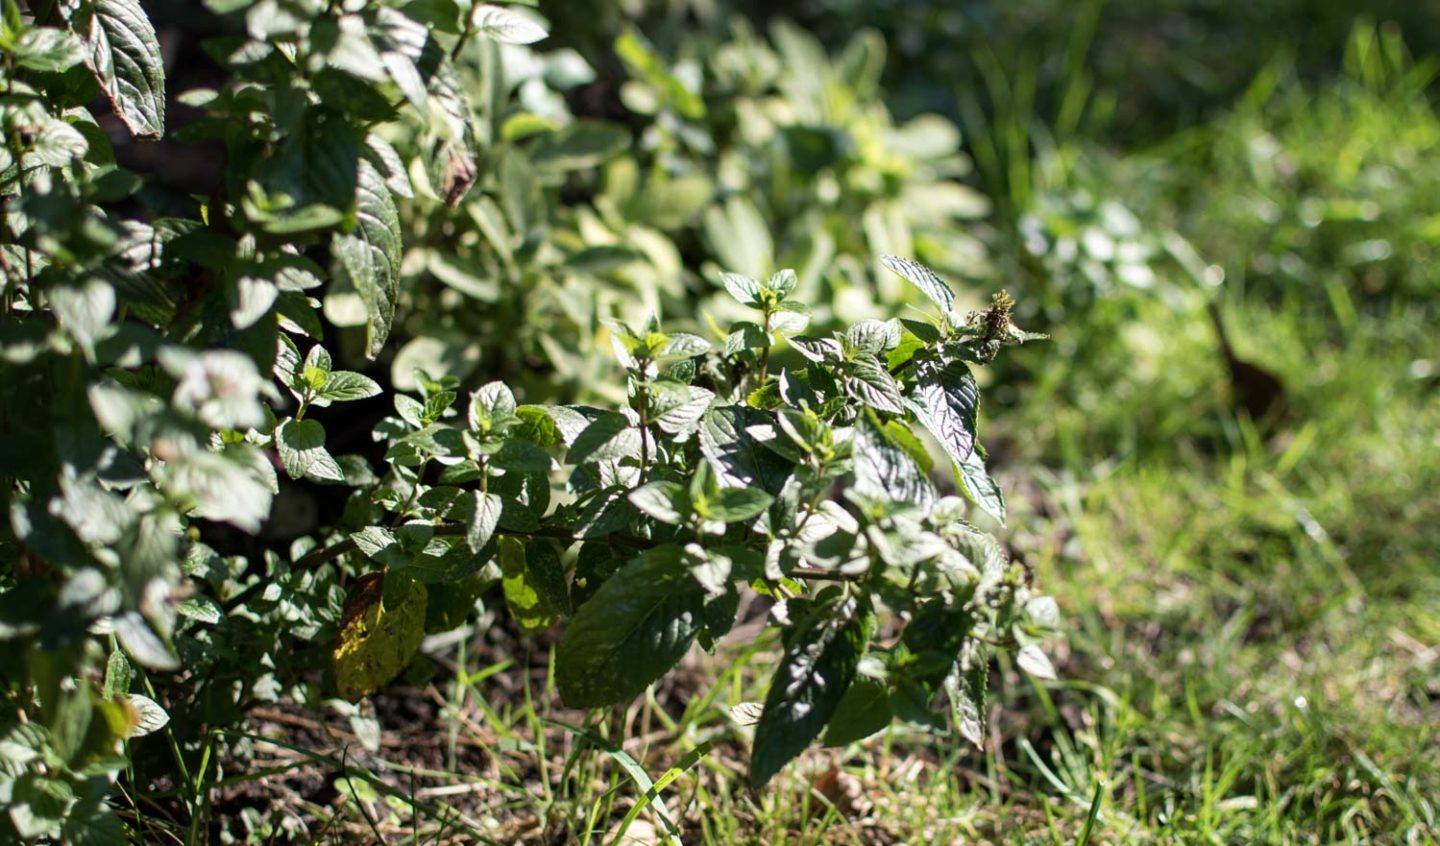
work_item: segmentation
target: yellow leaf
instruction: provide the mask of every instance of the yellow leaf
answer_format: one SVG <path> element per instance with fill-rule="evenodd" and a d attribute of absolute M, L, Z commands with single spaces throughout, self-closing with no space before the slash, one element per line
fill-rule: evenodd
<path fill-rule="evenodd" d="M 333 667 L 337 690 L 343 698 L 353 701 L 371 693 L 395 677 L 408 663 L 418 649 L 423 638 L 427 592 L 424 584 L 414 581 L 387 599 L 383 587 L 385 575 L 371 572 L 358 580 L 346 601 L 339 638 L 333 653 Z"/>

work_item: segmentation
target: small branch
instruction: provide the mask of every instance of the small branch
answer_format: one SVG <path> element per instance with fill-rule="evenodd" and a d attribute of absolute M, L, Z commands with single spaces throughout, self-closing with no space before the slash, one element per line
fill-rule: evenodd
<path fill-rule="evenodd" d="M 291 570 L 302 571 L 313 569 L 347 554 L 357 551 L 357 546 L 353 540 L 347 539 L 313 551 L 291 564 Z M 518 537 L 554 539 L 568 544 L 588 540 L 576 536 L 568 530 L 557 527 L 543 527 L 533 531 L 498 530 L 496 535 L 509 535 Z M 638 550 L 650 549 L 657 545 L 653 540 L 625 535 L 608 535 L 594 540 L 612 545 Z M 270 581 L 263 579 L 244 589 L 223 603 L 223 607 L 227 612 L 247 602 L 263 590 Z M 463 537 L 469 528 L 462 524 L 445 524 L 434 526 L 433 537 Z"/>
<path fill-rule="evenodd" d="M 815 581 L 858 582 L 862 576 L 807 568 L 800 568 L 790 572 L 789 577 L 800 580 Z"/>
<path fill-rule="evenodd" d="M 772 341 L 770 334 L 771 318 L 772 314 L 768 306 L 764 311 L 762 333 L 765 337 L 766 345 L 762 348 L 758 364 L 757 389 L 762 389 L 766 386 L 769 357 L 771 352 Z"/>

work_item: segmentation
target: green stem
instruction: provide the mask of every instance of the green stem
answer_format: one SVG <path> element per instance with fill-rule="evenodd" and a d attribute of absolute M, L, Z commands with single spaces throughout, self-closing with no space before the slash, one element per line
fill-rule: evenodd
<path fill-rule="evenodd" d="M 457 62 L 462 51 L 465 45 L 470 41 L 474 34 L 474 16 L 473 10 L 465 15 L 465 23 L 464 28 L 450 54 L 450 61 Z"/>
<path fill-rule="evenodd" d="M 646 480 L 646 473 L 649 463 L 649 445 L 647 412 L 648 408 L 648 398 L 645 388 L 637 383 L 636 394 L 637 401 L 636 408 L 639 418 L 639 426 L 641 441 L 641 460 L 639 470 L 639 484 L 643 485 Z"/>
<path fill-rule="evenodd" d="M 420 494 L 421 482 L 428 459 L 416 467 L 415 472 L 415 479 L 413 484 L 411 493 L 405 505 L 397 513 L 392 525 L 397 526 L 403 521 L 406 515 L 414 506 L 417 501 Z"/>
<path fill-rule="evenodd" d="M 302 571 L 317 568 L 344 555 L 357 551 L 358 547 L 353 540 L 347 539 L 313 551 L 291 564 L 291 570 Z M 527 538 L 543 538 L 557 540 L 568 545 L 588 539 L 578 538 L 569 530 L 557 527 L 544 527 L 531 531 L 519 531 L 502 529 L 496 534 Z M 612 534 L 594 540 L 614 546 L 641 551 L 657 547 L 658 542 L 651 539 L 618 534 Z M 270 582 L 262 579 L 240 591 L 221 605 L 228 612 L 244 604 L 262 591 Z M 829 581 L 854 581 L 855 577 L 824 571 L 803 569 L 790 573 L 791 577 L 804 580 Z M 433 530 L 433 537 L 463 537 L 469 528 L 462 524 L 436 525 Z"/>
<path fill-rule="evenodd" d="M 768 362 L 771 351 L 772 342 L 770 335 L 772 312 L 768 307 L 764 311 L 762 326 L 762 333 L 765 337 L 766 345 L 762 348 L 759 361 L 757 388 L 763 389 L 767 381 Z"/>
<path fill-rule="evenodd" d="M 207 783 L 209 774 L 210 764 L 214 743 L 214 734 L 206 735 L 206 741 L 202 756 L 198 778 L 194 788 L 195 802 L 201 806 L 199 810 L 192 808 L 191 823 L 187 840 L 187 844 L 199 844 L 200 829 L 209 813 L 209 799 Z"/>

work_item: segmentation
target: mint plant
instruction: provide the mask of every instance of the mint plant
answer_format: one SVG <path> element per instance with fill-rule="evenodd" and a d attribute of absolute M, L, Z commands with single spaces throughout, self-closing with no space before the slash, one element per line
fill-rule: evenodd
<path fill-rule="evenodd" d="M 544 389 L 491 382 L 473 390 L 433 360 L 396 355 L 389 381 L 370 362 L 388 357 L 407 304 L 439 311 L 456 300 L 417 292 L 406 247 L 425 223 L 471 215 L 516 288 L 538 278 L 570 279 L 611 254 L 571 236 L 560 268 L 540 215 L 564 179 L 536 178 L 592 168 L 614 152 L 613 134 L 584 123 L 512 125 L 496 44 L 524 45 L 545 35 L 539 16 L 512 7 L 438 0 L 206 0 L 233 32 L 206 45 L 227 74 L 223 86 L 180 95 L 203 116 L 171 134 L 223 146 L 225 165 L 209 194 L 178 196 L 122 168 L 87 106 L 101 94 L 136 137 L 165 133 L 165 79 L 154 30 L 136 0 L 0 1 L 0 197 L 0 481 L 7 503 L 0 539 L 0 792 L 5 839 L 116 843 L 135 833 L 113 810 L 113 785 L 141 754 L 162 754 L 196 842 L 205 838 L 208 796 L 226 733 L 256 703 L 367 697 L 407 669 L 426 634 L 459 628 L 493 594 L 525 631 L 565 627 L 554 669 L 563 702 L 587 710 L 625 702 L 670 670 L 694 643 L 711 650 L 733 625 L 742 590 L 766 594 L 785 649 L 756 730 L 750 782 L 760 787 L 814 740 L 846 744 L 898 718 L 942 728 L 930 705 L 943 696 L 959 733 L 978 744 L 990 650 L 1012 649 L 1031 672 L 1051 672 L 1037 644 L 1056 616 L 994 539 L 966 521 L 967 500 L 938 491 L 921 429 L 937 439 L 966 498 L 1000 521 L 1005 507 L 976 437 L 979 392 L 971 369 L 1030 336 L 1011 324 L 1009 299 L 961 319 L 948 286 L 920 264 L 886 260 L 934 302 L 932 320 L 866 320 L 826 337 L 803 336 L 809 313 L 790 270 L 761 281 L 729 273 L 722 284 L 753 315 L 706 336 L 598 316 L 618 362 L 617 407 L 548 404 Z M 286 533 L 275 500 L 283 486 L 330 493 L 344 505 L 326 524 Z M 373 452 L 331 437 L 345 406 L 385 395 L 394 411 L 374 426 Z M 476 273 L 436 269 L 446 287 L 476 293 Z M 425 242 L 426 267 L 444 267 L 444 246 Z M 490 191 L 510 197 L 502 221 Z M 131 743 L 155 731 L 165 743 Z"/>
<path fill-rule="evenodd" d="M 921 265 L 892 257 L 887 263 L 919 286 L 939 308 L 933 320 L 866 321 L 828 338 L 793 335 L 783 340 L 802 355 L 797 367 L 767 368 L 785 330 L 802 328 L 805 307 L 789 299 L 796 276 L 785 270 L 763 282 L 728 273 L 726 290 L 759 313 L 714 338 L 611 322 L 613 352 L 625 370 L 629 403 L 620 409 L 521 404 L 501 382 L 480 387 L 461 405 L 454 382 L 417 373 L 420 396 L 396 395 L 395 414 L 377 427 L 389 467 L 346 535 L 301 559 L 296 568 L 325 567 L 347 557 L 379 576 L 378 586 L 351 595 L 344 616 L 370 622 L 342 630 L 332 661 L 336 684 L 351 696 L 367 694 L 401 671 L 425 630 L 447 626 L 473 600 L 498 587 L 513 618 L 526 630 L 566 626 L 555 665 L 560 696 L 571 708 L 597 708 L 628 702 L 680 661 L 694 642 L 710 650 L 734 623 L 741 590 L 752 589 L 775 599 L 769 618 L 782 632 L 785 650 L 757 726 L 749 779 L 758 788 L 819 736 L 837 745 L 877 732 L 895 717 L 940 727 L 929 703 L 944 692 L 960 734 L 978 744 L 990 650 L 1016 648 L 1021 665 L 1044 676 L 1052 672 L 1036 642 L 1057 624 L 1054 601 L 1035 594 L 995 540 L 966 520 L 966 499 L 941 495 L 928 476 L 933 462 L 917 432 L 928 429 L 954 464 L 958 486 L 975 505 L 1003 520 L 1004 505 L 976 439 L 977 388 L 970 366 L 991 361 L 1003 347 L 1034 337 L 1010 323 L 1011 302 L 1002 293 L 987 310 L 959 319 L 947 284 Z M 556 478 L 564 480 L 563 499 L 551 499 Z M 432 597 L 446 609 L 432 614 Z"/>

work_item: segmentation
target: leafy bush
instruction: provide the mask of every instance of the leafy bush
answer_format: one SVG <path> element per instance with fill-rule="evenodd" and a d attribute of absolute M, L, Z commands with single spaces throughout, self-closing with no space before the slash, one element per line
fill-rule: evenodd
<path fill-rule="evenodd" d="M 816 303 L 816 319 L 828 327 L 874 316 L 912 299 L 902 283 L 882 271 L 878 257 L 889 254 L 915 255 L 945 273 L 974 277 L 985 271 L 984 248 L 966 226 L 989 211 L 985 198 L 960 180 L 971 171 L 955 124 L 938 114 L 925 114 L 902 122 L 893 118 L 879 84 L 887 46 L 873 29 L 858 29 L 833 57 L 811 33 L 781 20 L 771 25 L 767 40 L 742 21 L 731 24 L 731 37 L 714 44 L 714 36 L 690 35 L 665 53 L 633 32 L 622 32 L 615 45 L 632 77 L 620 90 L 621 101 L 632 111 L 655 120 L 642 137 L 661 165 L 682 180 L 703 180 L 716 187 L 717 201 L 703 212 L 701 239 L 709 258 L 700 268 L 708 278 L 727 268 L 759 278 L 787 265 L 797 268 L 800 294 Z"/>
<path fill-rule="evenodd" d="M 177 198 L 123 169 L 86 106 L 100 92 L 137 137 L 165 132 L 165 82 L 154 31 L 135 0 L 62 0 L 22 17 L 14 1 L 4 4 L 3 315 L 0 319 L 0 474 L 8 504 L 0 578 L 4 828 L 7 838 L 121 842 L 126 830 L 107 799 L 130 754 L 169 753 L 170 778 L 199 838 L 219 741 L 250 705 L 286 696 L 307 703 L 369 695 L 405 670 L 426 634 L 460 627 L 483 596 L 496 594 L 527 632 L 565 625 L 555 678 L 567 706 L 596 709 L 635 697 L 697 642 L 709 649 L 733 624 L 741 589 L 767 594 L 786 648 L 758 724 L 749 780 L 760 787 L 815 739 L 845 744 L 900 718 L 943 727 L 930 708 L 944 694 L 959 734 L 979 743 L 990 650 L 1011 648 L 1031 673 L 1052 672 L 1036 642 L 1056 625 L 1056 609 L 991 537 L 965 521 L 966 500 L 938 492 L 917 425 L 938 440 L 962 490 L 982 510 L 1003 521 L 1005 507 L 976 437 L 977 366 L 1029 336 L 1011 324 L 1009 298 L 961 319 L 949 286 L 916 262 L 885 260 L 929 298 L 931 319 L 860 320 L 826 337 L 801 335 L 809 320 L 795 272 L 721 277 L 742 316 L 708 338 L 632 317 L 663 305 L 653 295 L 626 305 L 627 289 L 651 294 L 680 279 L 679 253 L 655 232 L 701 214 L 700 183 L 657 171 L 643 192 L 632 160 L 610 162 L 594 205 L 562 203 L 629 141 L 623 129 L 572 118 L 555 92 L 585 78 L 583 60 L 507 48 L 545 36 L 539 16 L 508 7 L 446 1 L 206 0 L 232 29 L 206 46 L 227 75 L 222 86 L 181 95 L 201 116 L 175 134 L 224 147 L 224 175 L 206 196 Z M 593 364 L 596 339 L 609 338 L 620 366 L 611 408 L 558 404 L 588 377 L 616 371 Z M 323 527 L 277 502 L 295 490 L 339 493 Z M 468 343 L 503 370 L 539 372 L 461 393 L 473 365 Z M 369 444 L 332 435 L 355 419 L 330 407 L 379 408 Z M 410 338 L 385 373 L 365 373 L 396 333 Z M 168 747 L 124 742 L 161 729 Z M 914 174 L 925 181 L 955 172 L 950 164 Z"/>

